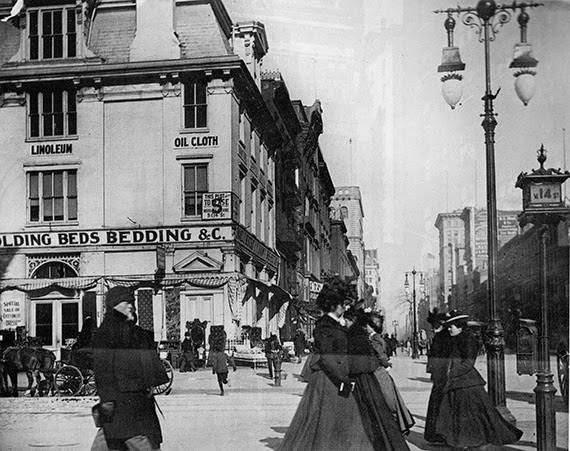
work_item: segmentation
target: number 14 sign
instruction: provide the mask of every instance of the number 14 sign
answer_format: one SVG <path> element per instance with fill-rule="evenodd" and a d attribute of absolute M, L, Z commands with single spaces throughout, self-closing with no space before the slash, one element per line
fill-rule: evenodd
<path fill-rule="evenodd" d="M 557 183 L 537 183 L 530 185 L 530 203 L 534 205 L 557 204 L 561 202 L 561 184 Z"/>

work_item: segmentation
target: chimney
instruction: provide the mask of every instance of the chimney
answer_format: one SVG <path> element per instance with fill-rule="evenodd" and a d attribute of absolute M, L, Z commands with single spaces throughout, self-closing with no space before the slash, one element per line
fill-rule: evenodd
<path fill-rule="evenodd" d="M 130 48 L 130 61 L 147 61 L 176 59 L 180 59 L 180 43 L 174 31 L 174 0 L 136 0 L 136 30 L 135 37 Z"/>
<path fill-rule="evenodd" d="M 232 46 L 234 51 L 245 63 L 257 85 L 261 88 L 261 79 L 260 75 L 262 60 L 268 50 L 267 38 L 264 25 L 262 23 L 253 21 L 237 23 L 233 25 L 232 38 Z"/>

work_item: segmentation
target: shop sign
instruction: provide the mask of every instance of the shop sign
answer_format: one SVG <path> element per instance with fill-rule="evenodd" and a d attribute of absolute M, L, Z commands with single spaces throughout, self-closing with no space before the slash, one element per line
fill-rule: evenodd
<path fill-rule="evenodd" d="M 315 301 L 323 287 L 323 283 L 321 283 L 309 280 L 309 298 L 311 301 Z"/>
<path fill-rule="evenodd" d="M 203 193 L 202 214 L 202 219 L 231 219 L 231 204 L 232 192 L 221 192 L 219 193 Z"/>
<path fill-rule="evenodd" d="M 179 136 L 174 139 L 174 147 L 178 149 L 179 148 L 189 148 L 212 147 L 218 147 L 219 137 L 215 135 L 192 135 L 190 136 Z"/>
<path fill-rule="evenodd" d="M 0 248 L 11 248 L 15 247 L 28 248 L 86 246 L 135 245 L 142 245 L 166 243 L 178 243 L 219 241 L 230 239 L 232 235 L 231 226 L 223 227 L 173 227 L 144 229 L 140 228 L 132 229 L 116 229 L 73 231 L 61 231 L 0 234 Z"/>
<path fill-rule="evenodd" d="M 73 154 L 72 143 L 46 143 L 44 144 L 37 144 L 31 145 L 30 151 L 31 155 L 48 155 L 69 154 Z"/>
<path fill-rule="evenodd" d="M 159 244 L 156 248 L 156 260 L 157 270 L 161 270 L 164 271 L 166 267 L 166 246 L 163 244 Z"/>
<path fill-rule="evenodd" d="M 17 327 L 22 325 L 22 308 L 21 299 L 7 298 L 8 299 L 3 299 L 1 305 L 2 329 L 9 329 Z"/>
<path fill-rule="evenodd" d="M 278 268 L 279 262 L 279 257 L 253 235 L 239 227 L 236 230 L 236 241 L 245 249 L 246 249 L 256 257 L 263 261 L 268 263 L 269 266 L 275 269 Z"/>

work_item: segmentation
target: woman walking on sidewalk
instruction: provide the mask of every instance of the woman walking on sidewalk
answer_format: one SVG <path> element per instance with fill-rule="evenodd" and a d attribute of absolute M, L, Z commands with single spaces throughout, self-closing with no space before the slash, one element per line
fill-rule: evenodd
<path fill-rule="evenodd" d="M 458 312 L 452 311 L 449 319 L 444 323 L 448 326 L 451 337 L 449 363 L 447 373 L 448 378 L 444 388 L 444 393 L 436 426 L 436 433 L 442 436 L 448 445 L 458 448 L 477 447 L 490 444 L 500 446 L 516 442 L 522 437 L 522 432 L 503 418 L 494 406 L 483 387 L 485 382 L 474 366 L 478 353 L 478 343 L 476 339 L 467 328 L 467 315 L 463 315 Z"/>
<path fill-rule="evenodd" d="M 347 331 L 343 317 L 345 294 L 343 289 L 327 282 L 320 293 L 316 302 L 319 308 L 323 311 L 323 315 L 317 322 L 313 333 L 314 339 L 314 352 L 307 375 L 308 383 L 300 403 L 280 447 L 281 451 L 372 451 L 374 448 L 367 434 L 352 390 L 353 384 L 349 377 L 349 365 L 347 353 L 348 344 Z"/>
<path fill-rule="evenodd" d="M 380 365 L 374 372 L 388 406 L 392 414 L 397 421 L 401 432 L 407 435 L 415 423 L 413 416 L 409 411 L 392 377 L 389 372 L 392 365 L 386 352 L 386 344 L 381 335 L 383 324 L 383 317 L 375 314 L 368 314 L 363 318 L 364 322 L 363 326 L 366 331 L 375 355 L 378 358 Z"/>
<path fill-rule="evenodd" d="M 448 318 L 445 313 L 440 313 L 436 309 L 428 314 L 427 321 L 431 324 L 434 334 L 428 357 L 426 372 L 430 374 L 430 378 L 433 384 L 428 404 L 426 419 L 424 436 L 425 440 L 431 443 L 445 443 L 444 437 L 436 433 L 436 426 L 447 378 L 448 359 L 450 350 L 450 342 L 451 338 L 444 323 Z"/>

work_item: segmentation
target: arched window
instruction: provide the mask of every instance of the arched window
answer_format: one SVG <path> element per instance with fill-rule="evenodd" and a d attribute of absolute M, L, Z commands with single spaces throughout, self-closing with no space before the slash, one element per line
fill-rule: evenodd
<path fill-rule="evenodd" d="M 77 277 L 78 275 L 76 271 L 69 265 L 65 263 L 57 261 L 51 261 L 40 265 L 34 272 L 32 275 L 32 278 L 42 278 L 53 279 L 73 277 Z"/>

